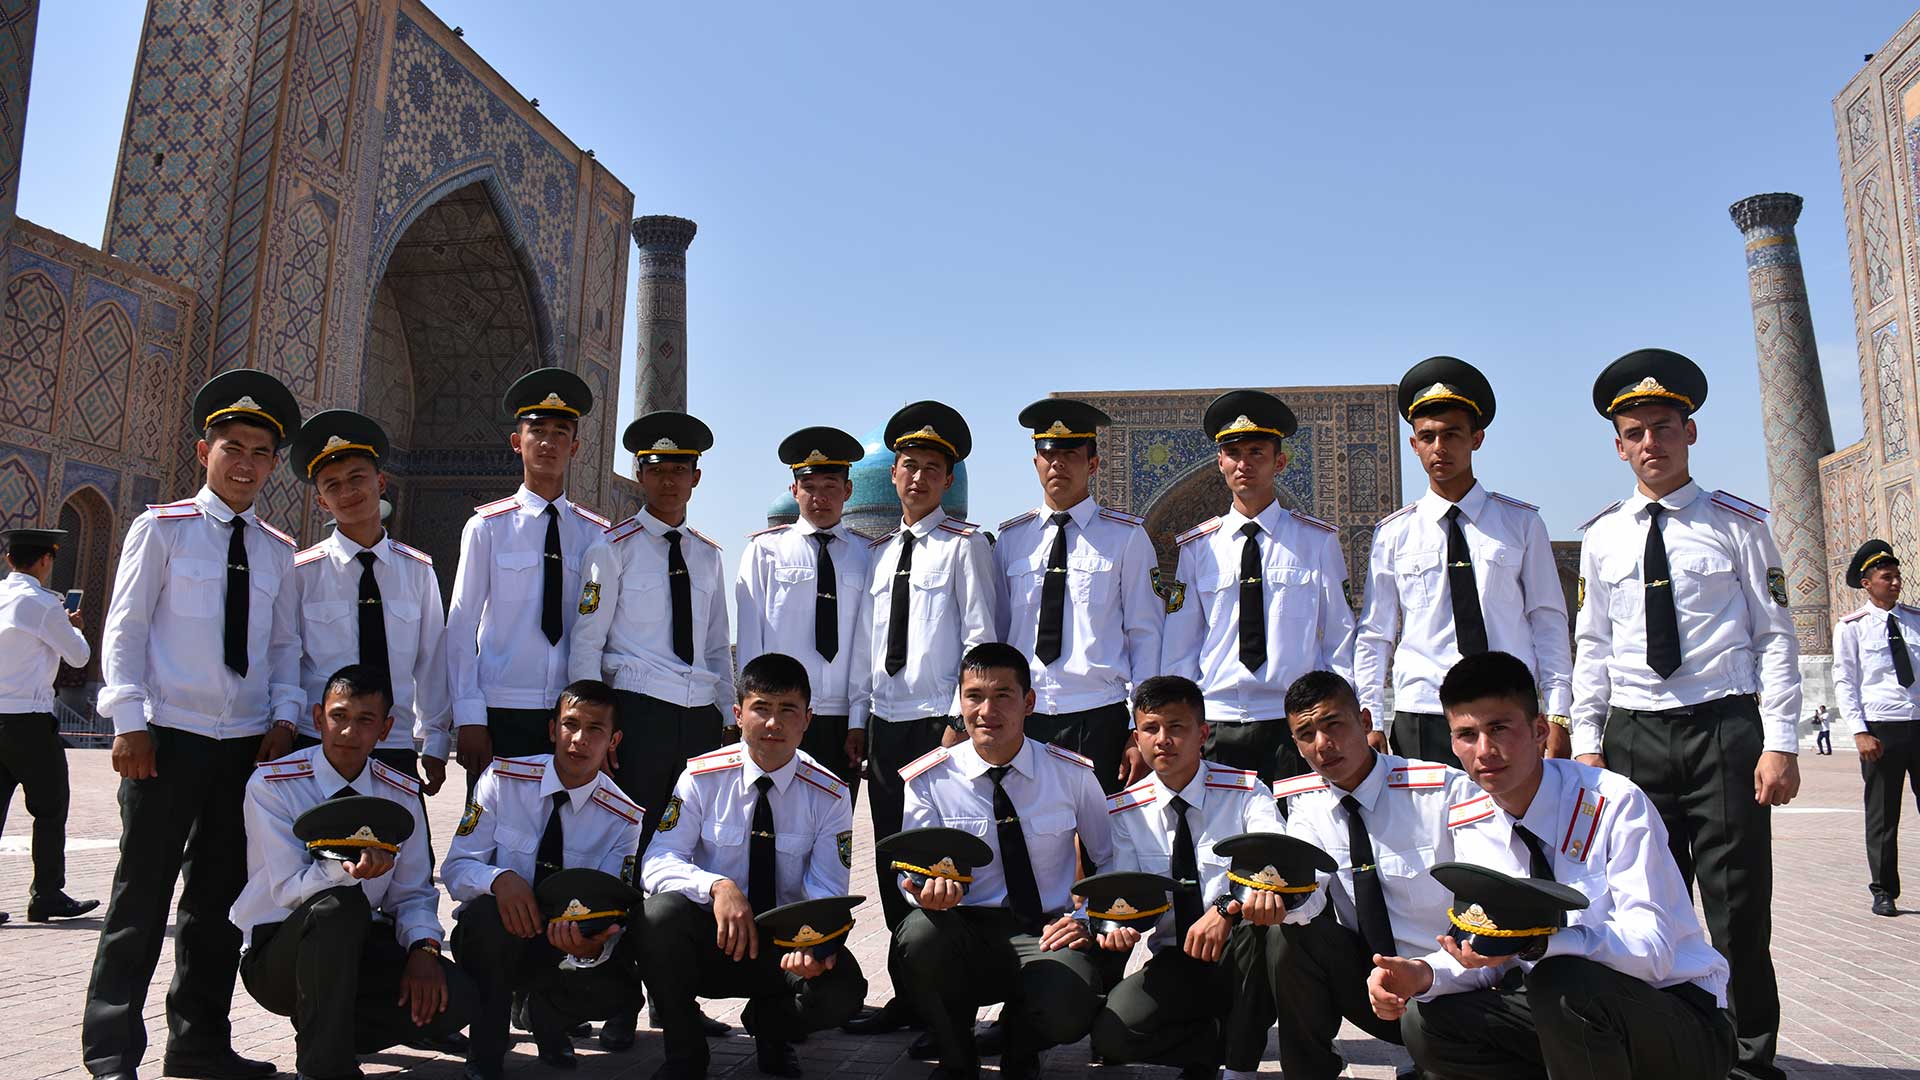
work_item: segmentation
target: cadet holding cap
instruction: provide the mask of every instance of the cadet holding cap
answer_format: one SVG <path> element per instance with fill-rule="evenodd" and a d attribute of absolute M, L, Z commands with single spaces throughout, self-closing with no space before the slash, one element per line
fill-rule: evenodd
<path fill-rule="evenodd" d="M 1890 544 L 1875 538 L 1862 544 L 1849 563 L 1845 580 L 1850 587 L 1864 590 L 1869 603 L 1835 623 L 1833 634 L 1834 685 L 1840 733 L 1853 736 L 1864 780 L 1865 826 L 1873 914 L 1890 917 L 1898 915 L 1897 901 L 1901 892 L 1898 861 L 1898 833 L 1905 787 L 1920 795 L 1920 740 L 1915 736 L 1916 720 L 1920 720 L 1920 681 L 1915 678 L 1916 660 L 1920 660 L 1920 608 L 1898 602 L 1902 591 L 1901 565 Z"/>

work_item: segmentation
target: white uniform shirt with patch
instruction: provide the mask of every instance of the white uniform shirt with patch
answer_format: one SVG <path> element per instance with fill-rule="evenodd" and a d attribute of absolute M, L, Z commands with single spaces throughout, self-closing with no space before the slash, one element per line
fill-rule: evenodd
<path fill-rule="evenodd" d="M 1077 878 L 1076 835 L 1091 864 L 1104 867 L 1111 863 L 1113 850 L 1107 803 L 1089 760 L 1073 752 L 1024 738 L 1002 783 L 1019 819 L 1044 914 L 1057 915 L 1072 910 L 1071 886 Z M 993 852 L 993 862 L 973 869 L 974 878 L 962 904 L 979 907 L 1007 907 L 1007 887 L 988 767 L 969 741 L 930 752 L 899 770 L 905 783 L 903 828 L 949 827 L 979 835 Z"/>
<path fill-rule="evenodd" d="M 296 722 L 306 699 L 300 687 L 300 647 L 296 589 L 289 587 L 296 544 L 292 538 L 260 519 L 252 508 L 242 512 L 250 589 L 247 675 L 239 676 L 225 664 L 223 648 L 229 549 L 234 511 L 206 486 L 190 500 L 148 507 L 131 525 L 123 543 L 101 644 L 103 686 L 97 710 L 112 720 L 115 735 L 144 730 L 151 724 L 217 739 L 260 735 L 275 721 Z"/>
<path fill-rule="evenodd" d="M 711 905 L 713 885 L 726 878 L 748 895 L 752 827 L 759 777 L 768 776 L 774 782 L 767 795 L 775 827 L 776 905 L 849 894 L 853 814 L 847 787 L 802 750 L 772 773 L 761 769 L 742 745 L 735 746 L 690 759 L 675 785 L 673 797 L 645 849 L 642 870 L 647 895 L 672 891 L 704 906 Z"/>
<path fill-rule="evenodd" d="M 438 915 L 439 894 L 431 879 L 432 857 L 418 784 L 413 779 L 370 758 L 351 782 L 337 775 L 320 746 L 315 746 L 257 767 L 245 789 L 243 813 L 247 839 L 247 881 L 229 916 L 249 945 L 255 926 L 284 921 L 299 905 L 325 889 L 358 884 L 374 911 L 392 918 L 396 939 L 403 948 L 423 939 L 444 942 Z M 307 811 L 330 798 L 344 786 L 357 795 L 384 798 L 407 809 L 415 824 L 408 840 L 400 844 L 392 870 L 376 878 L 357 882 L 337 859 L 312 856 L 293 832 L 294 822 Z"/>
<path fill-rule="evenodd" d="M 576 607 L 579 618 L 574 630 L 570 675 L 572 679 L 603 679 L 616 689 L 640 694 L 683 707 L 734 704 L 733 673 L 722 549 L 717 543 L 684 523 L 676 529 L 690 584 L 692 663 L 682 661 L 673 648 L 673 609 L 666 532 L 675 530 L 643 509 L 610 529 L 587 553 L 585 574 Z"/>
<path fill-rule="evenodd" d="M 1710 943 L 1694 911 L 1691 895 L 1669 848 L 1667 832 L 1648 796 L 1625 776 L 1563 759 L 1548 759 L 1538 792 L 1519 822 L 1550 848 L 1554 879 L 1578 890 L 1590 900 L 1587 909 L 1568 913 L 1568 925 L 1549 937 L 1545 956 L 1580 956 L 1661 989 L 1688 981 L 1697 984 L 1725 1007 L 1728 964 Z M 1462 778 L 1451 784 L 1456 799 L 1448 818 L 1456 859 L 1520 877 L 1529 876 L 1530 852 L 1514 829 L 1515 820 L 1472 782 Z M 1464 969 L 1445 952 L 1430 949 L 1423 957 L 1434 971 L 1434 984 L 1423 999 L 1492 986 L 1509 968 Z"/>
<path fill-rule="evenodd" d="M 1578 615 L 1571 719 L 1574 754 L 1601 753 L 1602 734 L 1609 707 L 1654 711 L 1696 705 L 1737 694 L 1758 694 L 1766 750 L 1796 753 L 1801 694 L 1797 643 L 1786 601 L 1781 559 L 1760 508 L 1722 492 L 1707 493 L 1692 481 L 1659 500 L 1666 509 L 1662 528 L 1680 637 L 1682 665 L 1665 680 L 1647 665 L 1645 580 L 1642 572 L 1652 501 L 1639 491 L 1588 522 L 1581 550 L 1582 606 Z"/>
<path fill-rule="evenodd" d="M 1201 685 L 1209 721 L 1245 722 L 1283 719 L 1285 691 L 1299 676 L 1314 670 L 1346 671 L 1340 658 L 1354 623 L 1344 594 L 1347 573 L 1336 530 L 1326 523 L 1285 510 L 1275 500 L 1256 516 L 1260 560 L 1266 576 L 1263 586 L 1266 661 L 1255 672 L 1242 665 L 1239 652 L 1241 529 L 1249 520 L 1234 509 L 1181 535 L 1175 589 L 1184 588 L 1184 601 L 1165 618 L 1161 673 L 1183 676 Z"/>
<path fill-rule="evenodd" d="M 37 578 L 15 570 L 0 581 L 0 714 L 51 713 L 54 699 L 53 683 L 62 660 L 73 667 L 84 667 L 92 651 L 81 631 L 71 624 L 61 596 L 41 586 Z"/>
<path fill-rule="evenodd" d="M 487 708 L 551 710 L 568 681 L 569 636 L 575 624 L 587 549 L 604 534 L 608 521 L 562 496 L 551 504 L 522 485 L 514 496 L 478 507 L 463 529 L 459 567 L 447 616 L 447 666 L 455 726 L 485 726 Z M 550 504 L 557 512 L 562 553 L 561 598 L 562 633 L 558 644 L 550 644 L 542 628 L 547 520 L 544 512 Z"/>
<path fill-rule="evenodd" d="M 1154 590 L 1152 575 L 1158 559 L 1140 518 L 1099 506 L 1089 496 L 1068 510 L 1065 596 L 1060 656 L 1050 665 L 1034 655 L 1049 557 L 1057 530 L 1046 506 L 1002 524 L 993 548 L 999 639 L 1018 648 L 1030 661 L 1036 713 L 1050 715 L 1078 712 L 1126 701 L 1130 686 L 1159 673 L 1164 603 Z"/>
<path fill-rule="evenodd" d="M 429 556 L 384 534 L 371 548 L 365 548 L 336 531 L 320 543 L 295 555 L 294 579 L 298 590 L 302 645 L 301 678 L 307 708 L 302 709 L 298 730 L 307 737 L 319 738 L 310 707 L 322 703 L 326 680 L 342 667 L 360 662 L 359 591 L 363 568 L 357 556 L 368 550 L 376 556 L 373 571 L 381 597 L 393 694 L 393 727 L 379 745 L 383 749 L 418 749 L 428 757 L 447 759 L 452 739 L 444 644 L 444 617 L 439 585 Z"/>
<path fill-rule="evenodd" d="M 1884 723 L 1907 722 L 1920 718 L 1920 677 L 1909 687 L 1901 687 L 1893 662 L 1887 622 L 1890 616 L 1898 620 L 1912 671 L 1920 673 L 1920 608 L 1899 603 L 1890 612 L 1869 604 L 1838 621 L 1833 630 L 1834 685 L 1837 709 L 1837 731 L 1848 736 L 1867 732 L 1866 722 Z"/>
<path fill-rule="evenodd" d="M 519 758 L 496 758 L 478 779 L 439 872 L 450 896 L 462 905 L 491 893 L 493 882 L 502 873 L 510 871 L 532 885 L 536 861 L 556 794 L 567 793 L 560 811 L 564 867 L 597 869 L 637 885 L 637 860 L 641 836 L 642 808 L 630 801 L 604 772 L 596 772 L 588 783 L 566 789 L 552 763 L 552 753 Z"/>
<path fill-rule="evenodd" d="M 996 639 L 992 552 L 988 542 L 975 525 L 948 516 L 944 510 L 937 510 L 911 525 L 901 526 L 915 536 L 909 575 L 909 620 L 906 662 L 897 674 L 888 674 L 886 667 L 892 608 L 892 587 L 902 548 L 900 527 L 873 543 L 868 602 L 872 680 L 871 714 L 889 722 L 958 714 L 958 680 L 961 659 L 973 646 Z"/>
<path fill-rule="evenodd" d="M 1192 780 L 1181 790 L 1170 789 L 1156 773 L 1107 799 L 1115 858 L 1111 871 L 1139 871 L 1170 876 L 1171 849 L 1179 820 L 1170 802 L 1176 794 L 1188 804 L 1186 819 L 1194 843 L 1201 899 L 1208 904 L 1230 889 L 1226 876 L 1231 860 L 1213 853 L 1216 842 L 1246 832 L 1283 832 L 1275 802 L 1255 773 L 1202 761 Z M 1184 943 L 1174 934 L 1175 914 L 1171 909 L 1153 922 L 1149 948 L 1182 947 Z"/>
<path fill-rule="evenodd" d="M 1375 528 L 1362 613 L 1355 630 L 1352 668 L 1360 705 L 1370 711 L 1376 730 L 1387 730 L 1385 683 L 1391 666 L 1396 711 L 1440 714 L 1439 686 L 1447 671 L 1460 659 L 1447 561 L 1448 529 L 1445 515 L 1454 505 L 1430 489 L 1419 499 L 1381 521 Z M 1567 715 L 1570 706 L 1572 657 L 1566 605 L 1547 531 L 1536 507 L 1489 491 L 1476 482 L 1459 503 L 1461 529 L 1468 546 L 1489 648 L 1519 657 L 1532 670 L 1547 715 Z"/>
<path fill-rule="evenodd" d="M 868 588 L 873 540 L 841 523 L 828 530 L 819 530 L 803 520 L 753 534 L 742 556 L 735 584 L 738 636 L 735 659 L 740 668 L 764 653 L 775 652 L 795 657 L 807 668 L 812 694 L 812 710 L 819 715 L 848 717 L 848 729 L 863 729 L 871 709 L 872 680 L 867 626 L 871 619 Z M 817 565 L 822 534 L 829 536 L 828 549 L 836 579 L 831 588 L 836 607 L 837 649 L 832 661 L 824 659 L 816 648 L 815 626 L 818 585 Z"/>

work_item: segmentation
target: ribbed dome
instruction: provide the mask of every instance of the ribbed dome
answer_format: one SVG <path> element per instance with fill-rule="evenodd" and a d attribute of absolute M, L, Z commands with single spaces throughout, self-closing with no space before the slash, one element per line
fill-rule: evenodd
<path fill-rule="evenodd" d="M 769 505 L 766 516 L 768 527 L 784 524 L 790 524 L 798 520 L 799 512 L 796 500 L 789 491 L 782 491 Z"/>

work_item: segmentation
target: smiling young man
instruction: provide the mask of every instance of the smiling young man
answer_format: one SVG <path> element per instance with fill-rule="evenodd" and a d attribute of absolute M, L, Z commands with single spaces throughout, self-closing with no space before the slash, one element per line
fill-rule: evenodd
<path fill-rule="evenodd" d="M 241 802 L 255 763 L 283 755 L 291 746 L 302 700 L 296 590 L 290 587 L 295 541 L 258 517 L 254 504 L 279 462 L 279 449 L 301 424 L 298 404 L 286 388 L 264 372 L 239 368 L 216 375 L 196 393 L 190 415 L 202 436 L 194 449 L 207 481 L 193 499 L 150 507 L 133 522 L 123 544 L 102 638 L 99 712 L 114 722 L 113 765 L 120 777 L 121 853 L 95 959 L 81 1033 L 85 1065 L 94 1076 L 131 1077 L 146 1049 L 143 1003 L 166 930 L 168 903 L 185 868 L 175 940 L 176 968 L 167 999 L 169 1037 L 164 1067 L 171 1076 L 234 1080 L 273 1075 L 273 1064 L 241 1058 L 231 1048 L 230 1008 L 242 934 L 226 918 L 247 877 Z"/>
<path fill-rule="evenodd" d="M 805 665 L 787 655 L 767 652 L 741 669 L 734 714 L 741 743 L 688 761 L 645 854 L 647 982 L 665 1038 L 665 1060 L 655 1075 L 660 1080 L 695 1080 L 705 1074 L 709 1057 L 696 998 L 748 997 L 742 1022 L 755 1037 L 758 1068 L 764 1074 L 796 1078 L 802 1074 L 792 1041 L 844 1022 L 858 1012 L 867 984 L 851 951 L 843 949 L 820 961 L 806 948 L 780 954 L 753 919 L 779 906 L 847 895 L 852 853 L 851 801 L 847 787 L 800 748 L 809 723 L 811 690 Z"/>
<path fill-rule="evenodd" d="M 1613 425 L 1615 450 L 1636 476 L 1635 491 L 1588 521 L 1582 546 L 1573 695 L 1573 750 L 1582 762 L 1622 773 L 1644 788 L 1661 816 L 1684 878 L 1697 880 L 1710 933 L 1731 964 L 1730 995 L 1741 1041 L 1735 1075 L 1750 1080 L 1779 1080 L 1785 1074 L 1774 1064 L 1780 1005 L 1771 954 L 1773 871 L 1770 810 L 1789 802 L 1799 790 L 1797 725 L 1801 701 L 1798 653 L 1781 561 L 1761 508 L 1723 492 L 1706 492 L 1689 475 L 1689 452 L 1698 435 L 1693 415 L 1707 399 L 1707 378 L 1691 360 L 1670 351 L 1644 348 L 1613 361 L 1593 384 L 1593 405 Z"/>
<path fill-rule="evenodd" d="M 1899 914 L 1896 904 L 1901 891 L 1898 862 L 1898 832 L 1905 786 L 1920 797 L 1920 743 L 1913 732 L 1920 713 L 1920 682 L 1914 677 L 1920 639 L 1920 608 L 1899 603 L 1902 587 L 1901 564 L 1889 544 L 1874 538 L 1858 548 L 1847 569 L 1847 585 L 1865 591 L 1869 603 L 1836 623 L 1833 633 L 1834 680 L 1840 733 L 1853 736 L 1864 779 L 1865 827 L 1873 914 L 1891 917 Z"/>

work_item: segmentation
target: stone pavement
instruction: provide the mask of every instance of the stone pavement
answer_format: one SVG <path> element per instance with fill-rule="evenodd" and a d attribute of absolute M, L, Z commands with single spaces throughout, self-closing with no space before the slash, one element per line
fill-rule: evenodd
<path fill-rule="evenodd" d="M 1910 899 L 1905 917 L 1890 920 L 1869 915 L 1857 762 L 1851 754 L 1822 757 L 1801 755 L 1805 784 L 1800 800 L 1776 816 L 1775 954 L 1783 999 L 1782 1062 L 1794 1077 L 1920 1080 L 1920 911 Z M 35 927 L 23 923 L 31 865 L 26 850 L 30 820 L 16 798 L 0 846 L 0 908 L 12 911 L 16 922 L 0 928 L 0 1080 L 84 1079 L 79 1054 L 79 1021 L 99 923 L 95 918 Z M 69 828 L 69 891 L 79 897 L 106 897 L 117 854 L 116 782 L 103 749 L 71 752 L 74 797 Z M 819 1034 L 799 1048 L 810 1079 L 922 1080 L 928 1067 L 905 1057 L 908 1035 L 859 1039 L 836 1032 Z M 250 1056 L 272 1059 L 290 1072 L 295 1053 L 289 1023 L 256 1007 L 240 988 L 234 1010 L 235 1046 Z M 658 1037 L 643 1029 L 639 1044 L 629 1054 L 604 1055 L 593 1040 L 581 1041 L 579 1078 L 647 1078 L 660 1061 Z M 1102 1080 L 1173 1080 L 1174 1071 L 1145 1067 L 1088 1067 L 1085 1044 L 1049 1051 L 1044 1062 L 1049 1078 L 1100 1076 Z M 878 1003 L 890 996 L 883 964 L 884 931 L 876 903 L 866 904 L 852 940 Z M 367 1076 L 458 1078 L 459 1061 L 395 1049 L 364 1061 Z M 1370 1040 L 1349 1025 L 1340 1044 L 1354 1077 L 1391 1078 L 1401 1051 Z M 171 973 L 170 948 L 163 957 L 146 1008 L 151 1047 L 142 1075 L 157 1077 L 164 1034 L 164 990 Z M 736 1034 L 715 1044 L 713 1073 L 756 1077 L 749 1038 Z M 458 774 L 441 796 L 430 801 L 435 837 L 451 837 L 461 806 Z M 871 892 L 871 841 L 861 808 L 856 843 L 855 890 Z M 1920 877 L 1920 816 L 1909 807 L 1902 829 L 1910 876 Z M 556 1075 L 534 1061 L 530 1043 L 522 1043 L 510 1060 L 510 1075 Z M 713 1014 L 735 1022 L 739 1002 L 711 1006 Z M 1264 1073 L 1279 1074 L 1270 1054 Z"/>

